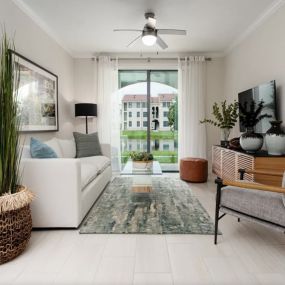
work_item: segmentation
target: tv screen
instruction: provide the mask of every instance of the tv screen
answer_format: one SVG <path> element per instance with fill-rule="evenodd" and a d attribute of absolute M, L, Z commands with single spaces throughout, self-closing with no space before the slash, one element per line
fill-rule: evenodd
<path fill-rule="evenodd" d="M 244 104 L 244 102 L 248 102 L 248 107 L 252 101 L 255 101 L 257 105 L 260 101 L 264 101 L 264 107 L 262 110 L 261 114 L 267 114 L 273 116 L 270 118 L 265 118 L 260 121 L 256 126 L 255 131 L 257 133 L 265 133 L 271 126 L 270 121 L 276 120 L 276 91 L 275 80 L 265 83 L 253 88 L 239 93 L 238 98 L 239 103 Z M 246 130 L 244 126 L 240 123 L 240 132 L 245 132 Z"/>

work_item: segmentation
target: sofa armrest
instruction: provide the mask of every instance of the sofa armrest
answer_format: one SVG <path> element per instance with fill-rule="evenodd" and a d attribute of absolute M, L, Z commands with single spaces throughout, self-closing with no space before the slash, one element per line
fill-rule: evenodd
<path fill-rule="evenodd" d="M 35 193 L 36 198 L 32 205 L 33 223 L 34 227 L 77 227 L 80 220 L 81 200 L 81 167 L 79 159 L 59 158 L 55 159 L 22 159 L 21 164 L 22 184 L 27 186 L 31 191 Z"/>
<path fill-rule="evenodd" d="M 111 145 L 109 144 L 101 144 L 101 146 L 102 154 L 107 157 L 111 159 Z"/>

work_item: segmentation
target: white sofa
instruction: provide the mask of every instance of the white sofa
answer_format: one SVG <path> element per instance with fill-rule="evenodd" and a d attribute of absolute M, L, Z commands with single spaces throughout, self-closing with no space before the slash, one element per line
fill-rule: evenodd
<path fill-rule="evenodd" d="M 44 143 L 52 147 L 57 154 L 59 158 L 43 159 L 39 159 L 31 158 L 29 146 L 24 146 L 21 160 L 22 184 L 27 186 L 36 195 L 36 199 L 32 204 L 32 209 L 33 227 L 38 228 L 47 227 L 58 228 L 67 227 L 74 228 L 78 227 L 89 210 L 111 179 L 112 174 L 110 156 L 110 145 L 101 144 L 103 156 L 96 156 L 81 158 L 74 158 L 76 153 L 74 140 L 65 140 L 54 138 Z"/>

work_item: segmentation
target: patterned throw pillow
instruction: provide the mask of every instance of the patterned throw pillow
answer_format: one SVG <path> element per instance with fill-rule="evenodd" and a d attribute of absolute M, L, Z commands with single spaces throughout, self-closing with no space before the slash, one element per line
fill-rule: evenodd
<path fill-rule="evenodd" d="M 97 156 L 102 155 L 101 147 L 99 141 L 97 132 L 90 134 L 84 134 L 76 132 L 73 133 L 74 137 L 76 146 L 76 157 L 78 158 L 82 157 Z"/>
<path fill-rule="evenodd" d="M 57 154 L 56 153 L 51 147 L 44 143 L 32 137 L 30 141 L 30 147 L 31 157 L 34 158 L 58 158 Z"/>

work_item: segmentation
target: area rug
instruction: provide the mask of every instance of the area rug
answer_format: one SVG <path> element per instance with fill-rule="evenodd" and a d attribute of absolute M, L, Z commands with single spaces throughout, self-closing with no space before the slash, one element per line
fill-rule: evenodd
<path fill-rule="evenodd" d="M 114 234 L 122 234 L 126 233 L 141 234 L 214 234 L 214 226 L 208 214 L 199 201 L 193 194 L 187 183 L 180 180 L 168 177 L 153 177 L 153 191 L 150 193 L 134 193 L 131 191 L 132 185 L 132 177 L 116 177 L 107 187 L 104 192 L 92 208 L 80 227 L 80 233 L 93 234 L 91 233 Z"/>

